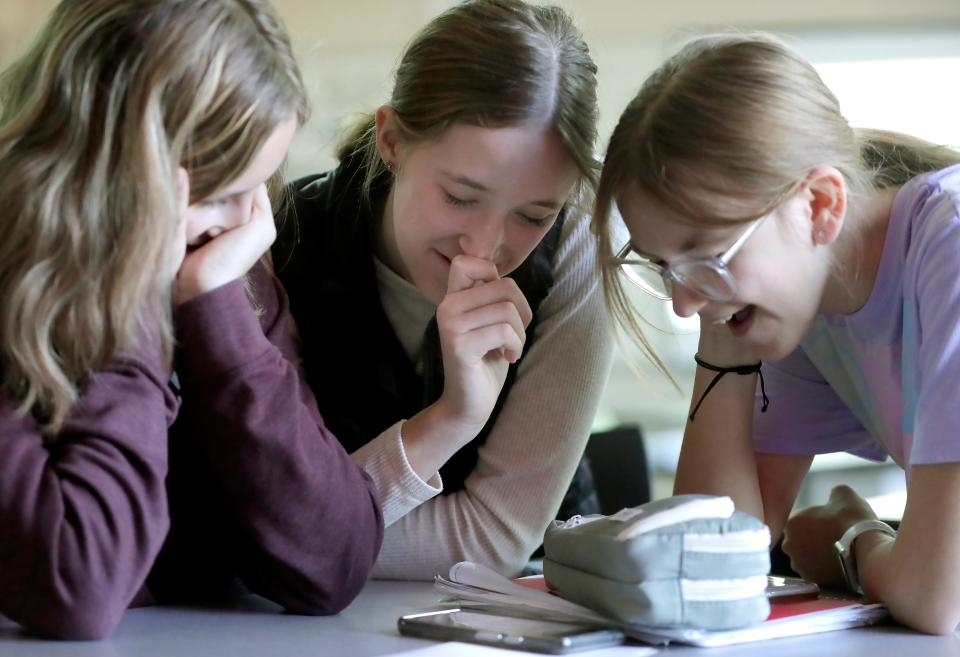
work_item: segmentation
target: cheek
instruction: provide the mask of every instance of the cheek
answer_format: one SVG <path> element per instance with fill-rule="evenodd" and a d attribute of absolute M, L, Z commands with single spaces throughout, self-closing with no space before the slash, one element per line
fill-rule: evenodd
<path fill-rule="evenodd" d="M 192 241 L 204 233 L 213 223 L 211 216 L 213 213 L 208 209 L 200 207 L 189 207 L 185 214 L 185 226 L 186 238 L 188 242 Z"/>
<path fill-rule="evenodd" d="M 519 224 L 514 224 L 508 228 L 507 235 L 504 246 L 501 250 L 503 259 L 498 265 L 501 274 L 510 273 L 522 264 L 537 247 L 549 231 L 550 227 L 542 228 Z"/>

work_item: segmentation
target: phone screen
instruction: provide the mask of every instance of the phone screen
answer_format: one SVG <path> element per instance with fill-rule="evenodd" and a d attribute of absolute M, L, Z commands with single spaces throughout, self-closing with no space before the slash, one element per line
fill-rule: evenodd
<path fill-rule="evenodd" d="M 598 629 L 577 624 L 511 617 L 466 610 L 453 609 L 406 616 L 399 619 L 398 626 L 402 634 L 436 639 L 475 642 L 504 647 L 560 654 L 622 643 L 624 636 L 619 630 Z"/>
<path fill-rule="evenodd" d="M 819 586 L 815 583 L 806 581 L 798 578 L 769 575 L 766 592 L 767 598 L 772 598 L 796 596 L 811 596 L 819 593 Z"/>

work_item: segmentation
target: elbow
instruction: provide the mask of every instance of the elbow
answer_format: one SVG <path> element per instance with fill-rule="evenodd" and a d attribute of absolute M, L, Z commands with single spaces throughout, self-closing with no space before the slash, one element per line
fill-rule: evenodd
<path fill-rule="evenodd" d="M 502 567 L 495 569 L 502 573 L 505 577 L 512 578 L 521 577 L 528 564 L 531 556 L 538 546 L 528 547 L 522 546 L 503 557 L 502 562 Z"/>
<path fill-rule="evenodd" d="M 938 591 L 935 586 L 929 586 L 925 583 L 912 582 L 892 589 L 885 595 L 872 596 L 884 602 L 889 610 L 892 617 L 899 623 L 919 632 L 934 635 L 949 635 L 955 631 L 960 620 L 960 597 L 942 589 Z"/>
<path fill-rule="evenodd" d="M 465 560 L 483 564 L 504 576 L 512 579 L 521 576 L 529 563 L 531 555 L 540 547 L 542 541 L 531 538 L 527 540 L 517 535 L 508 540 L 500 539 L 498 547 L 491 549 L 478 549 L 473 555 L 465 553 Z"/>
<path fill-rule="evenodd" d="M 116 614 L 98 615 L 94 614 L 80 614 L 64 620 L 63 624 L 55 634 L 55 638 L 65 640 L 82 641 L 103 639 L 111 635 L 119 624 L 122 614 Z"/>
<path fill-rule="evenodd" d="M 896 621 L 919 632 L 934 635 L 950 635 L 955 631 L 960 620 L 960 605 L 954 605 L 950 608 L 943 608 L 939 605 L 934 608 L 914 607 L 907 609 L 898 609 L 891 604 L 891 614 Z"/>
<path fill-rule="evenodd" d="M 959 619 L 955 614 L 949 617 L 945 616 L 941 616 L 919 615 L 913 618 L 909 618 L 899 614 L 894 614 L 895 620 L 917 631 L 928 634 L 935 635 L 951 635 L 956 630 Z"/>
<path fill-rule="evenodd" d="M 288 613 L 310 616 L 322 616 L 338 614 L 351 604 L 367 582 L 373 563 L 355 564 L 340 564 L 340 571 L 330 571 L 307 578 L 298 590 L 272 596 L 276 602 L 282 605 Z"/>
<path fill-rule="evenodd" d="M 376 562 L 383 540 L 383 523 L 378 507 L 374 506 L 368 522 L 357 522 L 352 525 L 352 530 L 342 532 L 336 544 L 322 542 L 314 546 L 326 551 L 319 553 L 312 549 L 298 567 L 288 561 L 281 569 L 285 574 L 278 577 L 257 578 L 263 586 L 252 588 L 285 608 L 289 613 L 314 616 L 337 614 L 351 604 L 366 584 Z M 276 582 L 286 580 L 291 584 L 280 590 L 276 589 Z"/>
<path fill-rule="evenodd" d="M 959 620 L 955 617 L 948 621 L 942 620 L 935 623 L 927 624 L 916 628 L 918 631 L 934 635 L 940 635 L 944 636 L 953 634 L 956 629 Z"/>
<path fill-rule="evenodd" d="M 99 601 L 89 598 L 79 599 L 70 604 L 51 605 L 40 610 L 33 619 L 19 619 L 22 625 L 32 631 L 52 639 L 75 641 L 86 641 L 103 639 L 111 635 L 119 624 L 126 606 L 118 601 Z"/>

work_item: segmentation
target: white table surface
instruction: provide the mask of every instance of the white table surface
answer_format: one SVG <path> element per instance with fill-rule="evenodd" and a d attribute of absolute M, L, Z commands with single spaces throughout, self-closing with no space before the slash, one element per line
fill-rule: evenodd
<path fill-rule="evenodd" d="M 433 642 L 399 636 L 395 627 L 398 616 L 432 608 L 438 599 L 430 584 L 422 583 L 371 581 L 354 603 L 338 616 L 310 617 L 288 615 L 261 598 L 251 597 L 230 608 L 149 607 L 129 610 L 112 638 L 94 642 L 59 642 L 34 638 L 22 632 L 14 623 L 0 617 L 0 656 L 167 657 L 208 657 L 254 655 L 273 657 L 362 657 L 402 653 L 437 645 Z M 677 646 L 659 651 L 666 657 L 727 657 L 731 655 L 789 657 L 799 656 L 930 657 L 960 656 L 960 634 L 943 637 L 924 636 L 893 626 L 843 631 L 722 648 L 705 649 Z M 459 651 L 451 646 L 444 654 L 456 655 Z"/>

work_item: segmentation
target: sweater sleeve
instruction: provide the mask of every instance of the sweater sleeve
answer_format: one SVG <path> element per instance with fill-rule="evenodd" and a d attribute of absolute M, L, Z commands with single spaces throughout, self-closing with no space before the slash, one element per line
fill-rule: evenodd
<path fill-rule="evenodd" d="M 177 311 L 176 326 L 182 341 L 177 361 L 187 425 L 211 465 L 245 543 L 239 547 L 241 577 L 251 589 L 297 613 L 316 614 L 336 613 L 352 601 L 365 583 L 382 541 L 382 518 L 373 483 L 325 427 L 311 390 L 301 381 L 297 361 L 294 329 L 282 287 L 260 264 L 248 276 L 259 309 L 255 311 L 240 280 L 184 303 Z"/>
<path fill-rule="evenodd" d="M 537 338 L 521 363 L 512 389 L 484 446 L 479 449 L 478 462 L 461 491 L 445 496 L 436 496 L 418 505 L 388 527 L 374 576 L 395 579 L 429 579 L 461 560 L 477 561 L 511 577 L 518 574 L 541 542 L 548 523 L 555 517 L 586 444 L 612 361 L 612 336 L 608 328 L 596 260 L 596 245 L 585 216 L 565 224 L 562 243 L 555 257 L 555 283 L 541 307 Z M 390 509 L 399 498 L 412 502 L 429 494 L 420 478 L 398 480 L 392 470 L 410 468 L 381 456 L 396 451 L 395 424 L 364 450 L 365 464 L 376 481 L 394 478 L 390 486 L 382 485 L 380 490 L 391 493 L 382 503 Z M 400 481 L 413 481 L 407 491 Z"/>
<path fill-rule="evenodd" d="M 35 631 L 65 639 L 96 639 L 111 633 L 144 581 L 169 527 L 164 482 L 167 470 L 167 430 L 176 414 L 177 402 L 168 385 L 169 375 L 156 349 L 119 357 L 110 368 L 92 375 L 80 390 L 79 400 L 55 440 L 45 444 L 32 417 L 18 415 L 14 399 L 0 394 L 0 613 Z"/>

